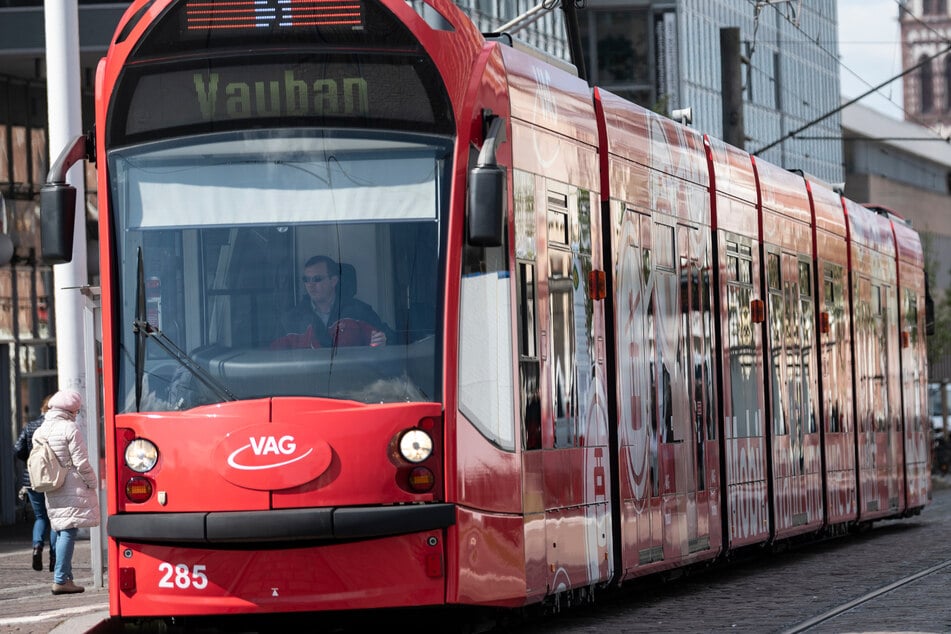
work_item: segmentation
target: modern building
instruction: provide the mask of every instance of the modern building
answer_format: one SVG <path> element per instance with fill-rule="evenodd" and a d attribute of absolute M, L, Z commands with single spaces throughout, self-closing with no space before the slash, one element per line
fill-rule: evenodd
<path fill-rule="evenodd" d="M 830 183 L 844 180 L 840 139 L 838 42 L 836 0 L 588 0 L 577 11 L 588 81 L 665 115 L 690 107 L 693 127 L 718 138 L 724 138 L 720 32 L 721 28 L 739 27 L 743 61 L 741 69 L 745 149 L 786 168 L 802 170 Z M 564 40 L 564 17 L 556 2 L 552 10 L 527 0 L 463 0 L 458 3 L 471 14 L 484 32 L 499 31 L 504 24 L 515 24 L 512 36 L 554 57 L 570 62 L 569 47 Z M 519 15 L 531 16 L 517 21 Z M 801 134 L 791 134 L 804 127 Z"/>
<path fill-rule="evenodd" d="M 858 103 L 844 109 L 842 114 L 846 176 L 845 195 L 854 200 L 888 207 L 909 221 L 922 235 L 926 251 L 932 295 L 937 302 L 951 290 L 951 145 L 931 128 L 892 118 Z M 933 382 L 951 381 L 951 357 L 931 363 L 929 371 Z"/>
<path fill-rule="evenodd" d="M 832 0 L 757 1 L 751 0 L 589 0 L 579 15 L 591 82 L 667 115 L 677 109 L 692 108 L 692 126 L 713 136 L 724 139 L 720 29 L 738 26 L 744 60 L 742 67 L 742 98 L 746 140 L 745 149 L 787 169 L 800 169 L 830 183 L 843 181 L 839 114 L 833 114 L 839 104 L 839 69 L 836 1 Z M 801 134 L 791 135 L 805 126 Z"/>
<path fill-rule="evenodd" d="M 907 119 L 935 129 L 944 137 L 951 135 L 951 4 L 946 0 L 904 0 L 900 11 L 903 69 L 913 69 L 904 79 L 904 108 Z"/>

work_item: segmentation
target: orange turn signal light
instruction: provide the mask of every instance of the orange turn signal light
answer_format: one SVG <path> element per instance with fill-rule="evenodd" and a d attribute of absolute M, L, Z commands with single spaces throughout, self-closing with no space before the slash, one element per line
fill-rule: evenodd
<path fill-rule="evenodd" d="M 750 314 L 752 323 L 763 323 L 765 320 L 765 302 L 761 299 L 755 299 L 750 302 Z"/>
<path fill-rule="evenodd" d="M 588 277 L 588 281 L 589 297 L 595 301 L 604 300 L 606 297 L 606 276 L 605 271 L 596 269 L 589 272 Z"/>
<path fill-rule="evenodd" d="M 435 478 L 433 472 L 429 469 L 425 467 L 417 466 L 410 471 L 408 478 L 409 485 L 412 490 L 418 492 L 427 492 L 431 490 L 435 484 Z"/>
<path fill-rule="evenodd" d="M 153 491 L 153 487 L 151 482 L 148 478 L 140 476 L 135 476 L 128 480 L 125 487 L 126 496 L 131 502 L 140 503 L 147 501 L 151 496 Z"/>

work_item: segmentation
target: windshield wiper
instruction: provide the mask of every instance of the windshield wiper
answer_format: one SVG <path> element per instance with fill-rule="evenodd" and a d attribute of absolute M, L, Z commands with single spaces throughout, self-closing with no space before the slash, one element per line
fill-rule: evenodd
<path fill-rule="evenodd" d="M 145 338 L 150 337 L 167 353 L 222 401 L 237 401 L 238 397 L 172 341 L 157 327 L 149 323 L 147 319 L 144 285 L 143 260 L 141 246 L 138 250 L 136 303 L 136 314 L 133 324 L 133 332 L 137 335 L 135 351 L 136 397 L 136 408 L 140 411 L 140 404 L 144 371 Z"/>
<path fill-rule="evenodd" d="M 136 336 L 135 341 L 135 395 L 136 411 L 141 411 L 141 400 L 144 372 L 145 342 L 143 336 Z M 137 250 L 137 272 L 136 313 L 134 322 L 147 321 L 146 304 L 144 290 L 143 256 L 141 245 Z M 134 332 L 138 335 L 138 330 L 134 327 Z"/>

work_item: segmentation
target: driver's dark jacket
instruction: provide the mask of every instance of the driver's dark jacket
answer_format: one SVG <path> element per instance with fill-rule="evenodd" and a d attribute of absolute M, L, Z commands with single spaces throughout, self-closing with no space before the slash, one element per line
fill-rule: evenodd
<path fill-rule="evenodd" d="M 384 332 L 387 338 L 387 343 L 396 343 L 396 336 L 393 330 L 387 326 L 369 305 L 355 298 L 343 299 L 338 298 L 330 312 L 330 316 L 326 325 L 315 312 L 309 297 L 304 297 L 299 303 L 285 314 L 281 321 L 284 336 L 291 335 L 304 335 L 310 326 L 312 339 L 321 347 L 332 347 L 334 343 L 330 329 L 339 319 L 351 319 L 367 323 L 375 329 Z"/>

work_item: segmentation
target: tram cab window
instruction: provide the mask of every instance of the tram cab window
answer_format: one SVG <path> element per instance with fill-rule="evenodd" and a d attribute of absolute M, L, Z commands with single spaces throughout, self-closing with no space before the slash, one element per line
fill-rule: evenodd
<path fill-rule="evenodd" d="M 111 155 L 118 229 L 120 350 L 120 412 L 182 409 L 229 400 L 284 396 L 339 398 L 370 403 L 439 400 L 436 363 L 439 339 L 441 208 L 446 197 L 447 146 L 428 138 L 388 135 L 384 138 L 319 137 L 303 131 L 280 136 L 223 134 L 217 137 L 137 147 Z M 371 308 L 389 332 L 385 346 L 373 345 L 368 337 L 344 342 L 338 328 L 333 338 L 311 338 L 306 346 L 271 347 L 276 337 L 287 335 L 281 318 L 289 310 L 310 308 L 304 269 L 307 259 L 320 253 L 341 264 L 335 288 L 349 300 Z M 151 328 L 132 327 L 146 321 Z"/>

